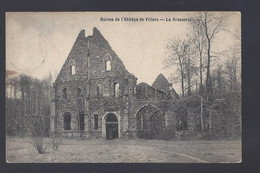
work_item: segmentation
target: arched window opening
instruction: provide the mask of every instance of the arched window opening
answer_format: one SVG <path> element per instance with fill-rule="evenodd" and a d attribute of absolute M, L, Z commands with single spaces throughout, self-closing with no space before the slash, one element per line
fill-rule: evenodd
<path fill-rule="evenodd" d="M 63 91 L 63 99 L 67 99 L 67 88 L 63 88 L 62 93 Z"/>
<path fill-rule="evenodd" d="M 115 83 L 114 86 L 114 96 L 117 97 L 119 96 L 119 91 L 120 93 L 119 87 L 119 83 Z"/>
<path fill-rule="evenodd" d="M 106 61 L 106 71 L 110 71 L 111 69 L 111 61 Z"/>
<path fill-rule="evenodd" d="M 71 117 L 70 113 L 65 113 L 64 116 L 64 130 L 71 130 Z"/>
<path fill-rule="evenodd" d="M 80 119 L 80 124 L 79 122 L 80 128 L 81 132 L 83 130 L 85 130 L 84 116 L 84 115 L 82 112 L 79 117 Z"/>
<path fill-rule="evenodd" d="M 75 65 L 71 65 L 73 66 L 70 66 L 70 73 L 71 75 L 75 75 Z"/>

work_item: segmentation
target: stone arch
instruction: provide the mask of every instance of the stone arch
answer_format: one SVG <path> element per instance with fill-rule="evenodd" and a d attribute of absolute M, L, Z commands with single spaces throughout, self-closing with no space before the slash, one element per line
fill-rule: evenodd
<path fill-rule="evenodd" d="M 112 60 L 112 56 L 111 55 L 107 53 L 108 54 L 105 54 L 103 59 L 105 60 L 103 61 L 109 61 L 110 60 L 111 61 Z"/>
<path fill-rule="evenodd" d="M 136 128 L 139 134 L 140 132 L 144 133 L 147 132 L 155 134 L 160 132 L 165 126 L 165 113 L 159 109 L 155 106 L 150 104 L 148 104 L 139 109 L 135 116 L 136 122 Z"/>
<path fill-rule="evenodd" d="M 75 60 L 71 59 L 68 61 L 69 66 L 70 65 L 76 65 Z"/>
<path fill-rule="evenodd" d="M 107 136 L 107 131 L 106 127 L 107 129 L 106 125 L 107 117 L 112 114 L 115 115 L 115 116 L 117 120 L 118 130 L 117 134 L 118 132 L 118 138 L 121 138 L 121 133 L 120 128 L 121 128 L 120 124 L 121 125 L 120 121 L 120 117 L 119 112 L 106 112 L 102 117 L 102 137 L 106 138 Z"/>
<path fill-rule="evenodd" d="M 145 107 L 150 106 L 158 110 L 160 109 L 154 104 L 150 103 L 145 103 L 147 104 L 142 104 L 135 109 L 135 114 L 134 112 L 135 117 L 135 119 L 139 111 Z"/>

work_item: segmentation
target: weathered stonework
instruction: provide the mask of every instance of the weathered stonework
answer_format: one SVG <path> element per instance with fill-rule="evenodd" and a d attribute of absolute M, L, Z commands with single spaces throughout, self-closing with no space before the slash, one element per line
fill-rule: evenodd
<path fill-rule="evenodd" d="M 153 87 L 145 83 L 136 84 L 137 78 L 126 70 L 125 66 L 98 30 L 94 27 L 92 36 L 85 37 L 85 31 L 81 30 L 55 82 L 53 86 L 54 90 L 53 98 L 52 127 L 52 131 L 56 130 L 62 132 L 65 136 L 76 137 L 82 135 L 88 138 L 95 137 L 102 137 L 110 139 L 120 137 L 126 135 L 135 137 L 141 123 L 144 121 L 137 117 L 142 116 L 147 121 L 151 121 L 148 127 L 144 126 L 147 130 L 151 130 L 153 124 L 159 124 L 158 129 L 162 129 L 166 125 L 174 122 L 174 114 L 172 108 L 174 104 L 174 100 L 178 99 L 178 96 L 166 79 L 164 81 L 165 85 L 161 86 L 157 84 L 161 81 L 156 79 Z M 164 78 L 161 73 L 157 78 Z M 68 119 L 65 118 L 65 114 L 68 115 Z"/>

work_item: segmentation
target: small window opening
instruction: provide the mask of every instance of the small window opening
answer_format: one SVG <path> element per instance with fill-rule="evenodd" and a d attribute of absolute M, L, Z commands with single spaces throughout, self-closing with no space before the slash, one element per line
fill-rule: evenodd
<path fill-rule="evenodd" d="M 106 61 L 106 71 L 110 71 L 111 69 L 111 61 Z"/>
<path fill-rule="evenodd" d="M 62 93 L 63 91 L 63 99 L 67 99 L 67 88 L 63 88 Z"/>
<path fill-rule="evenodd" d="M 114 86 L 114 96 L 117 97 L 119 96 L 119 90 L 120 92 L 119 87 L 119 83 L 115 83 Z"/>
<path fill-rule="evenodd" d="M 98 84 L 96 87 L 96 91 L 97 95 L 100 95 L 100 86 Z"/>
<path fill-rule="evenodd" d="M 70 73 L 71 75 L 75 75 L 75 65 L 71 65 L 73 66 L 70 66 Z"/>
<path fill-rule="evenodd" d="M 98 128 L 98 115 L 94 115 L 94 129 L 97 130 Z"/>

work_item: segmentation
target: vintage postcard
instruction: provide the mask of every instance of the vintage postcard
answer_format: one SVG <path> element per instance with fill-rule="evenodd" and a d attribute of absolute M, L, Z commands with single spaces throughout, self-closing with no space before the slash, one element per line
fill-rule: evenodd
<path fill-rule="evenodd" d="M 241 141 L 242 127 L 241 116 L 241 14 L 237 12 L 202 12 L 10 12 L 6 13 L 6 159 L 7 163 L 171 163 L 238 163 L 242 162 Z"/>

